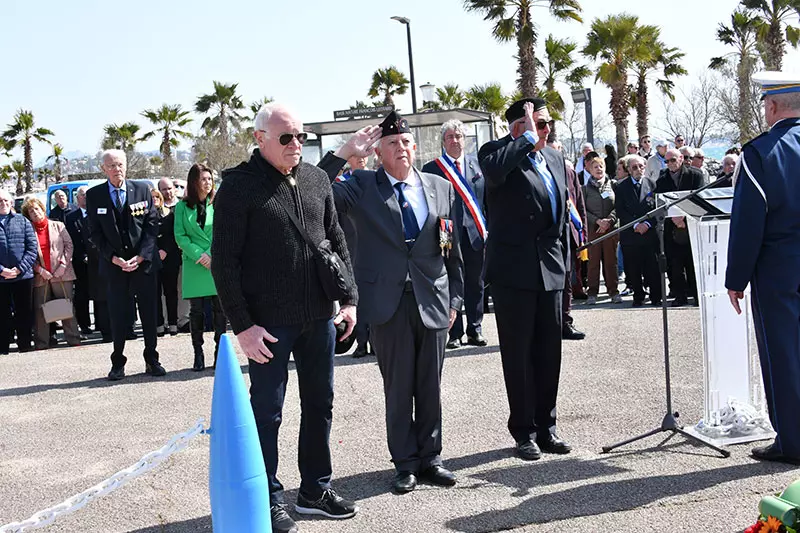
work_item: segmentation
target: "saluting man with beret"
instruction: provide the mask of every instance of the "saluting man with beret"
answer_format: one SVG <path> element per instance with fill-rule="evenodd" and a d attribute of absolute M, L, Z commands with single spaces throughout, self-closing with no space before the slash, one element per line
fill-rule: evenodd
<path fill-rule="evenodd" d="M 478 155 L 480 166 L 486 179 L 488 222 L 487 262 L 486 279 L 492 286 L 505 382 L 510 407 L 509 430 L 516 443 L 517 454 L 524 460 L 540 459 L 542 452 L 564 454 L 570 452 L 570 446 L 556 435 L 556 403 L 561 362 L 562 324 L 562 301 L 568 253 L 568 216 L 565 160 L 560 152 L 544 145 L 553 125 L 544 100 L 537 98 L 526 98 L 511 105 L 505 114 L 511 134 L 482 146 Z"/>
<path fill-rule="evenodd" d="M 726 284 L 732 304 L 737 313 L 741 313 L 739 301 L 749 283 L 751 289 L 754 322 L 770 419 L 777 434 L 775 441 L 768 446 L 753 448 L 752 455 L 758 459 L 800 464 L 800 181 L 797 176 L 800 165 L 800 79 L 778 72 L 762 72 L 753 76 L 754 81 L 762 84 L 765 117 L 771 129 L 743 146 L 738 165 L 734 173 L 735 190 L 731 218 Z"/>

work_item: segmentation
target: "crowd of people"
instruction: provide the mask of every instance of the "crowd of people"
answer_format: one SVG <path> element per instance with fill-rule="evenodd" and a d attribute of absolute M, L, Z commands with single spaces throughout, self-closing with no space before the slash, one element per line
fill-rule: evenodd
<path fill-rule="evenodd" d="M 703 150 L 686 146 L 683 135 L 676 135 L 673 143 L 658 139 L 653 150 L 650 135 L 627 144 L 627 154 L 619 158 L 611 145 L 605 145 L 605 152 L 602 156 L 588 142 L 581 147 L 581 155 L 573 168 L 568 170 L 571 179 L 577 179 L 576 187 L 582 188 L 582 194 L 572 198 L 588 241 L 592 241 L 640 218 L 655 209 L 655 194 L 676 191 L 690 191 L 712 183 L 714 188 L 731 187 L 739 153 L 739 148 L 731 148 L 723 158 L 721 170 L 712 176 L 706 166 Z M 650 304 L 660 306 L 662 300 L 657 261 L 659 243 L 655 229 L 656 219 L 648 219 L 589 248 L 587 261 L 574 257 L 576 268 L 571 280 L 573 298 L 584 300 L 590 305 L 596 304 L 600 288 L 600 273 L 612 303 L 623 303 L 623 295 L 632 295 L 634 308 L 643 306 L 649 290 Z M 678 307 L 697 302 L 697 291 L 691 249 L 686 221 L 681 217 L 669 217 L 665 223 L 665 248 L 668 266 L 671 306 Z M 561 148 L 552 135 L 547 143 L 552 147 Z M 625 290 L 620 292 L 620 283 L 624 278 Z"/>
<path fill-rule="evenodd" d="M 481 326 L 487 293 L 492 295 L 510 415 L 507 424 L 518 458 L 537 461 L 544 454 L 570 454 L 571 446 L 557 434 L 556 408 L 563 339 L 584 339 L 570 313 L 573 298 L 597 304 L 601 273 L 612 304 L 621 304 L 620 270 L 635 307 L 672 298 L 672 307 L 687 305 L 697 294 L 686 219 L 669 217 L 663 230 L 672 295 L 662 295 L 658 277 L 656 219 L 647 219 L 585 251 L 580 247 L 651 212 L 656 194 L 735 184 L 738 152 L 731 149 L 718 176 L 709 176 L 702 151 L 687 147 L 679 134 L 671 143 L 644 136 L 620 158 L 609 144 L 602 155 L 587 143 L 574 165 L 565 159 L 544 99 L 526 98 L 513 103 L 505 113 L 510 135 L 481 145 L 476 157 L 465 152 L 467 132 L 461 122 L 452 119 L 441 126 L 442 155 L 417 169 L 415 139 L 407 120 L 392 110 L 379 125 L 364 128 L 314 166 L 301 160 L 306 136 L 301 119 L 280 103 L 265 104 L 254 118 L 256 147 L 249 160 L 224 171 L 218 191 L 211 168 L 196 163 L 189 172 L 184 198 L 176 198 L 174 181 L 163 178 L 157 188 L 126 178 L 126 153 L 109 149 L 101 155 L 107 182 L 78 192 L 74 210 L 58 192 L 49 220 L 39 199 L 27 198 L 19 215 L 13 212 L 11 195 L 0 191 L 0 352 L 6 353 L 13 334 L 21 352 L 52 346 L 55 321 L 60 321 L 67 344 L 77 346 L 90 330 L 88 301 L 94 301 L 94 325 L 113 346 L 109 381 L 125 378 L 125 342 L 129 339 L 137 308 L 143 330 L 146 373 L 164 376 L 156 347 L 159 334 L 177 334 L 182 302 L 187 301 L 195 370 L 204 370 L 203 333 L 210 321 L 217 348 L 229 322 L 248 361 L 251 399 L 269 483 L 273 532 L 292 533 L 298 530 L 283 500 L 283 487 L 278 478 L 278 440 L 291 354 L 297 371 L 302 415 L 298 454 L 301 482 L 294 509 L 299 513 L 339 518 L 354 517 L 359 507 L 333 490 L 330 446 L 336 346 L 352 335 L 358 339 L 354 357 L 375 354 L 383 382 L 388 450 L 397 472 L 391 488 L 400 495 L 415 490 L 419 480 L 448 488 L 458 481 L 443 463 L 441 385 L 445 349 L 487 345 Z M 752 202 L 767 197 L 745 162 Z M 734 306 L 751 272 L 746 271 L 731 290 Z M 786 452 L 771 448 L 758 457 L 781 460 Z M 366 170 L 369 156 L 378 159 L 377 170 Z M 795 116 L 798 101 L 792 100 L 785 116 Z"/>
<path fill-rule="evenodd" d="M 185 183 L 184 198 L 177 198 L 175 179 L 161 178 L 156 189 L 150 183 L 125 180 L 126 160 L 124 152 L 109 150 L 102 154 L 102 167 L 109 181 L 90 190 L 86 185 L 76 189 L 76 205 L 70 204 L 64 191 L 58 189 L 53 195 L 55 202 L 48 217 L 44 203 L 33 195 L 25 199 L 19 213 L 14 213 L 12 196 L 0 190 L 0 263 L 2 270 L 0 289 L 0 354 L 7 354 L 14 340 L 20 353 L 58 346 L 57 330 L 60 323 L 67 346 L 77 346 L 97 333 L 102 342 L 115 343 L 109 380 L 124 378 L 124 341 L 136 338 L 134 327 L 138 310 L 146 346 L 147 372 L 158 377 L 166 372 L 157 360 L 156 337 L 179 334 L 179 318 L 185 316 L 194 349 L 193 370 L 206 369 L 202 335 L 210 322 L 217 347 L 226 324 L 210 271 L 214 187 L 212 170 L 198 163 L 192 167 Z"/>

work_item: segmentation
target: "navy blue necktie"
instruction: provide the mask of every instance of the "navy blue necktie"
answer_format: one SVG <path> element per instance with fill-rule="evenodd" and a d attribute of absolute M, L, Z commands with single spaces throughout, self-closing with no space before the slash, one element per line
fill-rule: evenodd
<path fill-rule="evenodd" d="M 412 207 L 405 197 L 403 189 L 406 184 L 402 182 L 398 182 L 394 186 L 397 190 L 399 194 L 398 199 L 401 209 L 405 241 L 409 249 L 413 246 L 414 242 L 420 231 L 418 223 Z"/>

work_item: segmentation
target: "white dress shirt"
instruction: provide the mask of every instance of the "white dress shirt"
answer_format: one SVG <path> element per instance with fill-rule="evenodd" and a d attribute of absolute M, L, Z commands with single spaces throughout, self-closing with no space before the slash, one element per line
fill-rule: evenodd
<path fill-rule="evenodd" d="M 406 185 L 403 189 L 403 194 L 411 206 L 420 229 L 423 227 L 428 215 L 428 208 L 424 190 L 421 179 L 414 168 L 412 172 L 404 182 Z M 399 198 L 399 193 L 394 186 L 399 181 L 387 172 L 385 172 L 394 190 L 395 196 Z"/>

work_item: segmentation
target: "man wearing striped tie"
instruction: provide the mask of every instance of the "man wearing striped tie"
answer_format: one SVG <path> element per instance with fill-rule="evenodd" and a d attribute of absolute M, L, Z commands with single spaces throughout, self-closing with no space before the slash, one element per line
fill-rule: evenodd
<path fill-rule="evenodd" d="M 462 345 L 461 340 L 465 332 L 463 318 L 466 314 L 466 344 L 476 346 L 484 346 L 488 344 L 482 334 L 481 327 L 484 311 L 484 254 L 487 235 L 485 217 L 485 182 L 475 154 L 465 154 L 466 131 L 463 123 L 457 120 L 448 120 L 441 127 L 443 153 L 440 157 L 425 164 L 421 171 L 441 176 L 452 184 L 457 197 L 457 209 L 454 224 L 459 233 L 461 252 L 464 265 L 464 313 L 459 312 L 455 322 L 449 333 L 447 349 L 455 349 Z"/>

